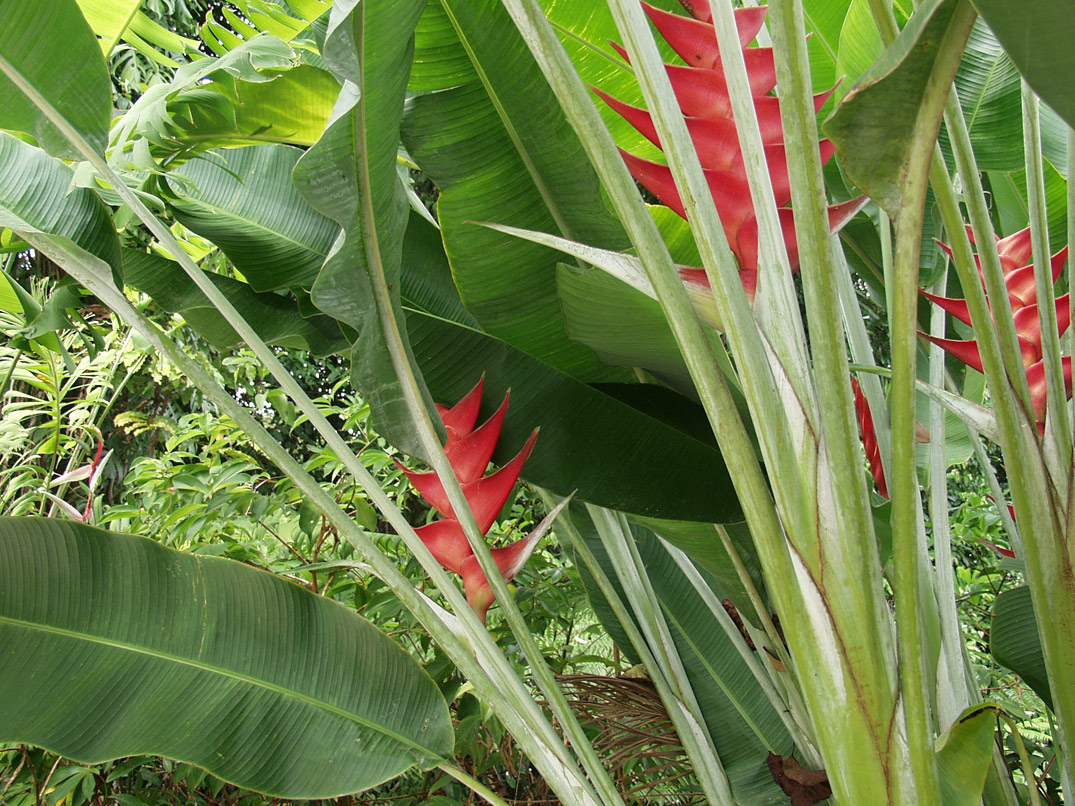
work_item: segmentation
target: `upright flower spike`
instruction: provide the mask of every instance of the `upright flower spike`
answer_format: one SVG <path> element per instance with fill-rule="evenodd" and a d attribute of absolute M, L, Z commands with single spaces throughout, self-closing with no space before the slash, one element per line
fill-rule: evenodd
<path fill-rule="evenodd" d="M 486 471 L 498 440 L 510 397 L 510 392 L 496 412 L 484 423 L 476 427 L 484 380 L 484 376 L 467 395 L 452 407 L 438 405 L 437 410 L 448 433 L 444 452 L 483 535 L 487 533 L 506 502 L 536 441 L 539 432 L 535 429 L 518 455 L 500 469 L 486 476 Z M 462 576 L 468 602 L 484 623 L 487 611 L 495 597 L 448 499 L 446 492 L 435 472 L 411 472 L 397 462 L 419 493 L 443 517 L 415 530 L 437 561 L 449 571 Z M 492 549 L 492 554 L 505 580 L 510 581 L 519 572 L 536 548 L 544 531 L 538 528 L 531 535 L 507 546 Z"/>
<path fill-rule="evenodd" d="M 996 248 L 999 255 L 1029 388 L 1033 414 L 1040 433 L 1044 431 L 1047 396 L 1044 362 L 1042 352 L 1042 330 L 1033 265 L 1028 263 L 1031 259 L 1030 227 L 1009 236 L 996 239 Z M 980 373 L 984 371 L 977 341 L 938 338 L 922 333 L 924 337 Z M 922 295 L 968 326 L 972 325 L 966 300 L 938 296 L 922 291 Z M 1070 324 L 1069 293 L 1055 300 L 1058 335 L 1062 336 Z M 1061 358 L 1066 398 L 1072 397 L 1072 370 L 1071 355 Z M 1051 258 L 1051 270 L 1053 282 L 1057 280 L 1067 259 L 1068 251 L 1067 246 Z M 976 253 L 975 259 L 984 288 L 980 259 Z M 973 234 L 969 226 L 967 230 L 973 245 Z M 939 245 L 951 255 L 950 247 Z"/>
<path fill-rule="evenodd" d="M 741 277 L 752 298 L 758 266 L 758 230 L 755 213 L 708 0 L 680 0 L 693 18 L 666 12 L 643 3 L 644 10 L 660 33 L 686 64 L 665 66 L 686 122 L 729 243 L 739 264 Z M 793 272 L 798 269 L 799 258 L 792 211 L 790 182 L 778 98 L 771 94 L 777 83 L 772 48 L 748 47 L 764 25 L 766 6 L 735 8 L 735 19 L 748 75 L 786 248 Z M 668 166 L 620 151 L 632 175 L 663 203 L 685 218 L 685 210 Z M 594 89 L 606 103 L 660 149 L 661 144 L 649 113 Z M 836 232 L 860 210 L 867 200 L 862 197 L 829 207 L 830 228 Z M 681 269 L 681 275 L 697 306 L 705 304 L 704 297 L 711 294 L 705 275 L 698 269 Z M 835 146 L 827 140 L 821 140 L 819 156 L 824 164 L 833 156 Z M 815 108 L 818 112 L 831 94 L 833 89 L 814 96 Z M 613 47 L 627 60 L 626 52 L 614 43 Z"/>

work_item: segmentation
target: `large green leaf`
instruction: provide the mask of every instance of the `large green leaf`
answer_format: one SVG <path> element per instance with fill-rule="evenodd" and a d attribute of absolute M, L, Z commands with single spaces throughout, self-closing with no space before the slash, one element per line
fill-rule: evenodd
<path fill-rule="evenodd" d="M 695 588 L 652 532 L 639 526 L 632 526 L 631 533 L 670 627 L 678 653 L 735 796 L 735 802 L 745 806 L 786 803 L 786 798 L 774 783 L 765 761 L 769 751 L 792 756 L 794 749 L 792 739 L 744 660 Z M 588 572 L 582 570 L 583 581 L 596 613 L 618 642 L 626 642 L 626 634 Z M 588 518 L 575 509 L 571 517 L 617 589 L 621 599 L 627 601 L 615 578 L 613 567 Z M 718 602 L 729 594 L 713 579 L 703 574 Z M 634 648 L 624 644 L 623 650 L 637 658 Z M 664 648 L 650 647 L 656 653 L 664 653 Z"/>
<path fill-rule="evenodd" d="M 33 0 L 4 0 L 0 5 L 4 20 L 0 32 L 0 128 L 30 134 L 49 153 L 69 159 L 81 159 L 80 152 L 42 111 L 43 106 L 51 106 L 95 152 L 103 154 L 107 139 L 111 109 L 111 85 L 98 42 L 74 0 L 50 0 L 46 4 Z"/>
<path fill-rule="evenodd" d="M 404 120 L 403 135 L 408 152 L 439 187 L 438 213 L 446 248 L 463 303 L 484 330 L 571 374 L 587 380 L 628 378 L 622 371 L 606 368 L 586 349 L 567 338 L 556 292 L 555 273 L 560 257 L 555 251 L 477 226 L 470 222 L 490 220 L 558 234 L 611 249 L 627 247 L 627 238 L 604 204 L 595 172 L 529 50 L 500 2 L 442 0 L 463 50 L 467 53 L 479 78 L 464 84 L 413 98 Z"/>
<path fill-rule="evenodd" d="M 183 179 L 168 178 L 166 198 L 177 219 L 190 229 L 207 238 L 221 248 L 254 289 L 260 291 L 312 285 L 339 231 L 337 224 L 317 211 L 300 196 L 292 184 L 291 174 L 303 151 L 284 145 L 267 145 L 215 152 L 182 167 Z"/>
<path fill-rule="evenodd" d="M 1075 75 L 1075 57 L 1071 45 L 1071 33 L 1075 28 L 1075 4 L 1053 0 L 1022 0 L 1016 3 L 1005 0 L 971 0 L 1032 88 L 1071 126 L 1075 126 L 1075 98 L 1070 90 Z"/>
<path fill-rule="evenodd" d="M 355 383 L 374 409 L 376 421 L 412 422 L 396 366 L 409 356 L 393 354 L 396 330 L 408 352 L 406 329 L 399 305 L 401 265 L 409 205 L 396 167 L 400 123 L 414 48 L 414 31 L 426 0 L 378 4 L 349 0 L 333 5 L 325 47 L 325 61 L 344 87 L 333 118 L 321 139 L 296 166 L 295 182 L 302 195 L 322 214 L 341 224 L 343 231 L 318 276 L 312 292 L 315 306 L 361 333 L 352 351 L 352 371 Z M 400 428 L 396 445 L 413 453 L 421 453 L 414 427 Z"/>
<path fill-rule="evenodd" d="M 847 95 L 824 125 L 825 133 L 836 145 L 844 169 L 850 178 L 893 216 L 898 214 L 912 151 L 923 146 L 917 140 L 926 133 L 918 130 L 927 122 L 938 126 L 945 96 L 935 92 L 927 96 L 926 88 L 947 77 L 933 74 L 952 48 L 962 48 L 970 29 L 960 10 L 960 0 L 932 0 L 920 4 L 897 38 Z"/>
<path fill-rule="evenodd" d="M 88 764 L 133 754 L 154 753 L 193 763 L 241 786 L 289 798 L 331 797 L 371 787 L 415 765 L 430 767 L 452 753 L 453 733 L 447 706 L 433 682 L 411 657 L 361 617 L 292 583 L 232 561 L 175 552 L 149 540 L 64 521 L 3 518 L 0 524 L 0 737 L 5 743 L 28 742 Z"/>
<path fill-rule="evenodd" d="M 1052 708 L 1052 700 L 1046 666 L 1029 587 L 1023 586 L 1002 591 L 996 598 L 990 632 L 990 651 L 996 661 L 1015 672 Z"/>

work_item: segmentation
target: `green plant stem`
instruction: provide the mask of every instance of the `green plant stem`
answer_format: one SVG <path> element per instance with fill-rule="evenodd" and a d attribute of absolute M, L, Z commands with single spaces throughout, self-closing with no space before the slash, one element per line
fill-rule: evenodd
<path fill-rule="evenodd" d="M 917 356 L 917 317 L 919 256 L 926 195 L 941 117 L 963 49 L 977 14 L 967 1 L 959 1 L 919 106 L 900 202 L 900 212 L 897 220 L 890 334 L 892 361 L 892 410 L 893 478 L 888 482 L 892 500 L 893 560 L 893 582 L 899 653 L 900 690 L 909 749 L 911 776 L 900 796 L 910 802 L 939 805 L 939 779 L 933 743 L 933 725 L 926 693 L 927 655 L 919 606 L 927 580 L 923 578 L 918 539 L 919 489 L 916 466 L 915 388 Z"/>
<path fill-rule="evenodd" d="M 480 781 L 456 766 L 445 762 L 437 765 L 437 769 L 441 770 L 469 788 L 473 792 L 481 797 L 494 806 L 511 806 L 508 802 L 497 795 Z"/>

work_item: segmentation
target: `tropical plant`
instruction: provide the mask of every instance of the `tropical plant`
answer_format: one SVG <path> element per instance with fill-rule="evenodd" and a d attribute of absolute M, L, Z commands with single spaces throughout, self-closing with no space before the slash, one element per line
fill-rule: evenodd
<path fill-rule="evenodd" d="M 337 0 L 325 19 L 319 0 L 249 1 L 205 29 L 209 49 L 109 127 L 109 88 L 100 46 L 73 0 L 39 5 L 11 0 L 0 40 L 0 126 L 20 136 L 0 134 L 0 225 L 55 262 L 178 367 L 281 470 L 420 623 L 564 803 L 619 805 L 625 798 L 548 661 L 486 540 L 485 464 L 522 456 L 578 562 L 595 612 L 622 648 L 643 665 L 707 800 L 714 803 L 818 802 L 867 803 L 1015 803 L 1016 791 L 993 735 L 1012 717 L 982 696 L 969 668 L 956 600 L 945 476 L 948 465 L 977 452 L 1027 585 L 996 596 L 991 652 L 1031 684 L 1054 714 L 1064 790 L 1071 791 L 1068 748 L 1075 725 L 1075 592 L 1071 539 L 1072 430 L 1049 241 L 1067 238 L 1066 171 L 1074 155 L 1070 49 L 1049 39 L 1071 29 L 1071 10 L 1053 3 L 947 0 L 907 3 L 774 0 L 765 15 L 722 1 L 690 3 L 694 20 L 633 2 Z M 4 706 L 24 669 L 42 670 L 50 686 L 0 713 L 0 738 L 43 745 L 86 762 L 137 750 L 169 754 L 264 791 L 311 797 L 369 787 L 410 767 L 442 770 L 496 804 L 500 797 L 453 763 L 446 704 L 419 669 L 362 621 L 274 578 L 72 523 L 5 521 L 0 532 L 5 559 L 0 597 Z M 221 346 L 244 341 L 425 570 L 421 588 L 244 407 L 127 301 L 124 286 L 140 290 Z M 269 345 L 350 356 L 352 378 L 386 440 L 434 469 L 418 486 L 446 519 L 416 530 Z M 491 398 L 513 397 L 494 448 L 461 473 L 457 451 L 487 406 L 465 416 L 435 405 L 462 399 L 482 375 Z M 945 361 L 946 307 L 920 306 L 920 279 L 936 301 L 962 293 L 988 396 L 977 373 Z M 877 366 L 856 294 L 856 277 L 885 309 L 891 369 Z M 197 600 L 172 587 L 157 608 L 131 576 L 139 565 L 220 593 Z M 525 679 L 493 638 L 482 618 L 492 598 L 529 668 Z M 1012 315 L 1012 272 L 1000 253 L 1033 267 L 1033 313 Z M 118 716 L 93 742 L 74 729 L 80 693 Z M 69 641 L 79 642 L 91 671 L 65 695 L 57 668 Z M 243 741 L 220 741 L 213 717 L 236 685 Z M 399 171 L 414 165 L 439 188 L 434 223 Z M 380 687 L 359 695 L 353 647 L 383 660 Z M 972 249 L 963 218 L 980 246 L 1021 229 L 1025 201 L 1031 250 Z M 1000 446 L 1015 511 L 1008 512 L 981 438 Z M 233 646 L 231 628 L 257 610 L 271 626 Z M 289 656 L 317 652 L 324 675 L 295 679 Z M 306 643 L 282 647 L 297 612 L 310 614 Z M 875 500 L 867 484 L 863 443 L 891 501 Z M 62 585 L 33 586 L 41 575 L 90 593 L 75 613 Z M 645 205 L 628 167 L 676 210 Z M 1032 800 L 1035 774 L 1018 734 L 1010 732 Z M 174 700 L 173 678 L 209 691 L 196 702 Z M 211 272 L 197 261 L 217 248 L 235 271 Z M 165 737 L 158 727 L 163 708 L 189 716 Z M 136 223 L 150 232 L 124 249 L 115 232 Z M 1041 352 L 1030 379 L 1019 336 Z M 693 91 L 720 102 L 722 115 L 688 102 Z M 470 567 L 468 592 L 444 572 Z M 599 109 L 587 83 L 615 102 Z M 33 718 L 47 698 L 57 719 Z M 473 610 L 476 582 L 491 589 Z M 120 590 L 131 604 L 114 619 Z"/>

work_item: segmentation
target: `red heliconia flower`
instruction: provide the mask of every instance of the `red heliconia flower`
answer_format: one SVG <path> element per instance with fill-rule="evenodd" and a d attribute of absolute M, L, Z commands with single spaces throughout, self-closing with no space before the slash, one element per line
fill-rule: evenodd
<path fill-rule="evenodd" d="M 1044 363 L 1042 355 L 1042 331 L 1031 254 L 1030 227 L 1002 239 L 998 237 L 996 244 L 1011 306 L 1029 388 L 1033 413 L 1040 431 L 1044 430 L 1047 395 Z M 945 339 L 921 334 L 978 372 L 983 372 L 982 360 L 976 340 Z M 936 296 L 923 291 L 923 295 L 967 325 L 972 325 L 966 300 Z M 1069 293 L 1055 300 L 1059 336 L 1064 334 L 1070 323 Z M 1062 356 L 1062 365 L 1066 397 L 1072 396 L 1072 373 L 1071 356 Z M 1051 258 L 1052 281 L 1058 278 L 1067 259 L 1066 247 Z M 979 256 L 975 255 L 980 277 L 984 285 Z M 969 226 L 967 230 L 973 244 L 973 234 Z M 951 255 L 949 247 L 940 245 Z"/>
<path fill-rule="evenodd" d="M 644 9 L 660 33 L 686 64 L 665 66 L 692 138 L 728 240 L 738 262 L 744 285 L 753 292 L 758 264 L 758 228 L 720 56 L 707 0 L 680 0 L 695 19 L 659 10 L 643 2 Z M 777 82 L 772 48 L 748 47 L 762 28 L 767 7 L 738 7 L 734 12 L 784 237 L 792 271 L 797 270 L 799 262 L 793 215 L 790 207 L 791 191 L 778 98 L 771 94 Z M 663 203 L 685 218 L 684 207 L 668 166 L 620 151 L 632 175 Z M 662 147 L 649 113 L 595 90 L 600 97 L 656 146 Z M 835 232 L 863 208 L 865 196 L 829 208 L 830 225 Z M 700 270 L 685 269 L 680 274 L 696 293 L 708 292 L 708 283 Z M 835 151 L 830 140 L 820 141 L 820 158 L 826 163 Z M 819 111 L 833 91 L 815 95 L 815 108 Z M 625 50 L 612 44 L 626 60 Z"/>
<path fill-rule="evenodd" d="M 453 407 L 436 406 L 447 433 L 444 451 L 482 533 L 486 534 L 506 502 L 537 439 L 538 431 L 533 432 L 521 451 L 506 465 L 487 476 L 485 474 L 498 440 L 510 397 L 510 391 L 499 408 L 486 422 L 475 428 L 480 406 L 484 377 L 474 388 Z M 440 564 L 450 571 L 462 576 L 468 602 L 484 623 L 487 611 L 495 598 L 488 580 L 482 571 L 436 472 L 412 472 L 397 462 L 421 496 L 444 517 L 417 529 L 416 533 Z M 492 555 L 507 582 L 519 572 L 535 549 L 542 533 L 536 530 L 533 534 L 507 546 L 491 549 Z"/>
<path fill-rule="evenodd" d="M 852 378 L 852 386 L 854 391 L 856 412 L 866 456 L 879 493 L 884 498 L 889 498 L 888 490 L 873 420 L 868 403 L 856 379 Z"/>

